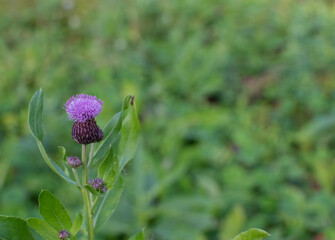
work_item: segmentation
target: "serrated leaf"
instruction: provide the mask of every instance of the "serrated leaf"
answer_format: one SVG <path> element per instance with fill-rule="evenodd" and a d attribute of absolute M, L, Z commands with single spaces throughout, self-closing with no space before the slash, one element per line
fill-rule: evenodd
<path fill-rule="evenodd" d="M 94 218 L 94 226 L 96 230 L 100 230 L 103 226 L 109 219 L 111 217 L 117 206 L 123 191 L 123 181 L 121 177 L 120 177 L 112 190 L 107 192 L 103 198 L 99 206 Z"/>
<path fill-rule="evenodd" d="M 139 123 L 135 104 L 133 96 L 127 96 L 124 101 L 123 105 L 122 116 L 121 139 L 118 148 L 118 153 L 117 155 L 119 159 L 119 171 L 121 171 L 124 167 L 134 156 L 136 150 L 139 132 Z"/>
<path fill-rule="evenodd" d="M 76 217 L 74 222 L 70 230 L 70 234 L 71 236 L 75 236 L 78 232 L 79 231 L 82 224 L 83 216 L 82 218 L 82 214 L 83 213 L 79 212 Z"/>
<path fill-rule="evenodd" d="M 42 144 L 42 142 L 38 141 L 37 140 L 38 147 L 40 151 L 43 158 L 49 167 L 58 175 L 62 178 L 69 183 L 70 183 L 76 186 L 76 183 L 70 178 L 68 176 L 51 158 L 50 159 L 46 152 Z"/>
<path fill-rule="evenodd" d="M 0 216 L 0 239 L 13 240 L 35 240 L 26 222 L 22 219 L 16 217 L 4 216 Z"/>
<path fill-rule="evenodd" d="M 26 220 L 29 226 L 37 231 L 44 239 L 49 240 L 59 240 L 58 235 L 59 232 L 49 225 L 48 223 L 41 219 L 37 218 L 30 218 Z"/>
<path fill-rule="evenodd" d="M 115 144 L 119 141 L 120 137 L 121 121 L 121 112 L 119 112 L 111 119 L 103 129 L 104 135 L 105 136 L 104 140 L 99 146 L 93 158 L 93 164 L 95 164 L 98 162 L 104 160 L 107 155 L 111 147 L 115 148 Z"/>
<path fill-rule="evenodd" d="M 271 235 L 263 230 L 255 228 L 253 228 L 241 233 L 232 240 L 260 240 L 266 237 L 270 236 Z"/>
<path fill-rule="evenodd" d="M 42 121 L 43 103 L 43 94 L 42 89 L 38 89 L 40 90 L 36 91 L 30 102 L 29 106 L 28 119 L 29 128 L 30 128 L 32 134 L 37 140 L 42 141 L 43 137 Z"/>
<path fill-rule="evenodd" d="M 39 198 L 40 212 L 43 217 L 46 221 L 48 223 L 54 228 L 58 231 L 63 230 L 67 230 L 68 232 L 71 228 L 72 226 L 72 221 L 63 204 L 52 194 L 48 191 L 44 190 L 40 193 Z"/>
<path fill-rule="evenodd" d="M 130 238 L 129 240 L 144 240 L 144 229 L 143 229 L 137 233 Z"/>

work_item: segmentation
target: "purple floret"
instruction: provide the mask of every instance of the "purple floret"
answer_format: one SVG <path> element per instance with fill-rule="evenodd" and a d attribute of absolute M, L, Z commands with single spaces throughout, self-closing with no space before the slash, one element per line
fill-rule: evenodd
<path fill-rule="evenodd" d="M 59 238 L 62 239 L 66 239 L 70 237 L 70 234 L 65 230 L 61 230 L 58 235 Z"/>
<path fill-rule="evenodd" d="M 64 108 L 68 114 L 68 118 L 77 122 L 84 122 L 88 120 L 96 117 L 101 112 L 103 108 L 102 106 L 103 102 L 95 96 L 88 95 L 84 94 L 75 95 L 77 96 L 73 96 L 64 104 Z"/>

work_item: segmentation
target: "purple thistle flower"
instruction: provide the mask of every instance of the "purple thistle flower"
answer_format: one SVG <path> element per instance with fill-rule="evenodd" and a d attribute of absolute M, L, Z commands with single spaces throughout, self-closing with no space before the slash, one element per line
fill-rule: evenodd
<path fill-rule="evenodd" d="M 85 122 L 90 119 L 95 118 L 101 112 L 103 108 L 102 106 L 103 102 L 95 96 L 88 95 L 84 94 L 75 95 L 77 96 L 73 96 L 64 104 L 64 108 L 66 111 L 70 120 L 73 120 L 77 122 Z"/>
<path fill-rule="evenodd" d="M 62 239 L 66 239 L 70 237 L 70 234 L 65 230 L 61 230 L 58 235 L 59 238 Z"/>
<path fill-rule="evenodd" d="M 68 115 L 69 119 L 74 120 L 75 122 L 72 128 L 72 136 L 75 141 L 81 144 L 88 144 L 101 141 L 103 138 L 103 133 L 96 123 L 95 118 L 102 110 L 102 106 L 103 102 L 95 96 L 92 96 L 84 94 L 73 96 L 65 103 L 64 108 Z"/>
<path fill-rule="evenodd" d="M 94 178 L 93 185 L 92 183 L 93 188 L 99 190 L 102 186 L 103 188 L 104 181 L 100 178 L 96 178 L 95 180 Z"/>
<path fill-rule="evenodd" d="M 82 165 L 82 161 L 77 157 L 75 156 L 71 156 L 67 158 L 67 162 L 70 167 L 75 168 L 76 168 Z"/>

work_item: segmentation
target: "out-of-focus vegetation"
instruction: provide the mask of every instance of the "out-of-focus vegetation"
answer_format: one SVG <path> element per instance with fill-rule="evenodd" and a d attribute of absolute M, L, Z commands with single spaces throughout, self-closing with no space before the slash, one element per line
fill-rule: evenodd
<path fill-rule="evenodd" d="M 80 148 L 71 138 L 72 123 L 68 120 L 62 106 L 70 95 L 82 92 L 95 95 L 104 100 L 104 110 L 97 120 L 101 127 L 120 109 L 123 97 L 130 93 L 136 95 L 141 124 L 141 139 L 135 159 L 126 169 L 125 184 L 126 191 L 114 216 L 99 239 L 122 239 L 145 226 L 149 239 L 176 240 L 228 240 L 241 231 L 251 227 L 263 228 L 272 234 L 271 240 L 310 239 L 314 240 L 335 239 L 334 215 L 335 207 L 335 150 L 335 4 L 331 1 L 299 0 L 189 0 L 167 1 L 141 0 L 62 0 L 2 0 L 0 8 L 0 215 L 38 216 L 37 196 L 41 189 L 48 189 L 74 210 L 81 204 L 80 196 L 51 172 L 43 162 L 33 138 L 29 133 L 27 123 L 28 102 L 35 90 L 42 86 L 45 94 L 44 122 L 47 129 L 44 143 L 54 158 L 59 154 L 52 146 L 65 145 L 70 154 L 80 154 Z"/>

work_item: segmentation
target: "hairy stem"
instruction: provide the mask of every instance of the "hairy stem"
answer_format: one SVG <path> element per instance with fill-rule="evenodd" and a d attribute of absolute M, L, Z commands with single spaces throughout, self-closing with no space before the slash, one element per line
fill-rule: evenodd
<path fill-rule="evenodd" d="M 94 240 L 93 218 L 90 205 L 89 194 L 88 190 L 85 189 L 84 186 L 87 185 L 88 179 L 87 157 L 87 145 L 83 144 L 82 147 L 82 160 L 83 164 L 82 183 L 82 191 L 83 199 L 85 207 L 85 211 L 86 219 L 88 230 L 89 240 Z"/>

